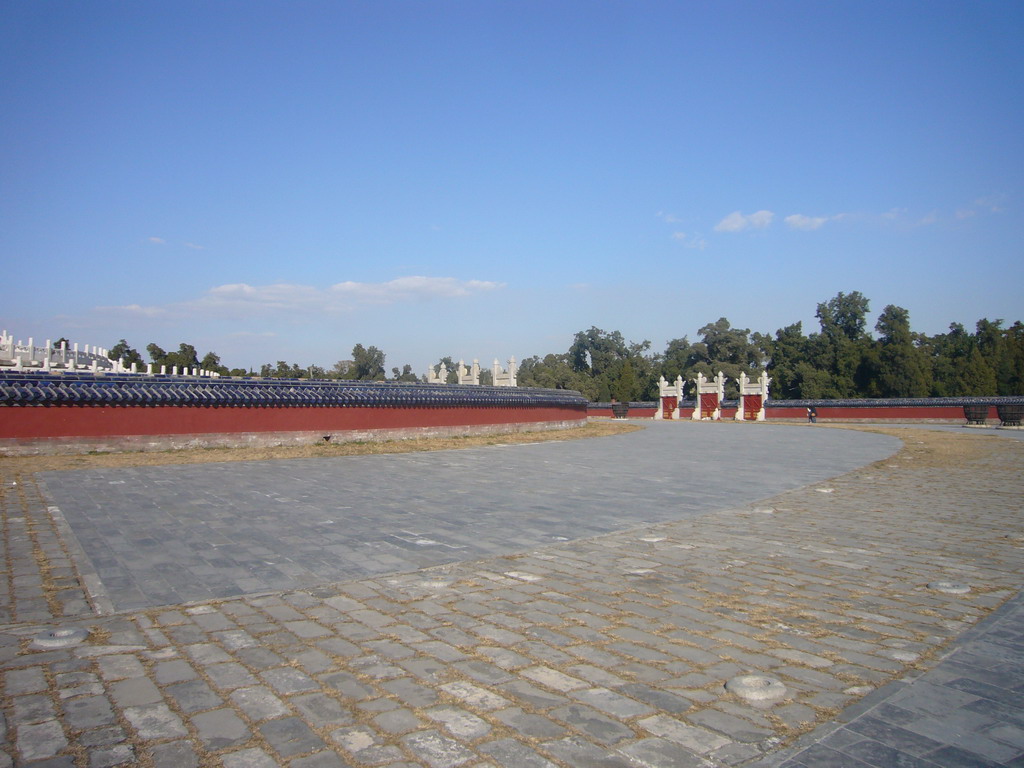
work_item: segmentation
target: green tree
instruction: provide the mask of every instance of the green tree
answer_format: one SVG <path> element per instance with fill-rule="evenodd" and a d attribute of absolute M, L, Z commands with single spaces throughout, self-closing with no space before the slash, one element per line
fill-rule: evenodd
<path fill-rule="evenodd" d="M 411 365 L 406 363 L 400 371 L 398 367 L 392 367 L 393 378 L 395 381 L 408 382 L 415 382 L 419 381 L 419 377 L 414 373 Z"/>
<path fill-rule="evenodd" d="M 1004 353 L 1005 363 L 1000 368 L 999 393 L 1010 397 L 1024 395 L 1024 324 L 1017 320 L 1004 334 Z"/>
<path fill-rule="evenodd" d="M 799 399 L 810 396 L 803 394 L 803 384 L 806 372 L 799 369 L 800 362 L 806 362 L 807 350 L 807 340 L 802 331 L 802 323 L 798 322 L 777 330 L 774 338 L 758 335 L 757 343 L 766 350 L 767 363 L 765 367 L 772 379 L 770 392 L 777 399 Z"/>
<path fill-rule="evenodd" d="M 574 370 L 588 373 L 595 378 L 599 378 L 613 369 L 617 369 L 620 363 L 629 357 L 629 350 L 621 333 L 617 331 L 608 333 L 592 326 L 588 331 L 577 332 L 568 353 L 570 363 Z"/>
<path fill-rule="evenodd" d="M 589 400 L 594 401 L 598 400 L 598 387 L 591 377 L 584 373 L 574 370 L 570 364 L 567 355 L 548 354 L 542 359 L 536 356 L 522 360 L 518 368 L 517 378 L 519 386 L 578 391 Z"/>
<path fill-rule="evenodd" d="M 614 393 L 618 402 L 628 403 L 635 400 L 638 396 L 639 388 L 631 359 L 627 359 L 622 363 L 614 389 Z"/>
<path fill-rule="evenodd" d="M 926 397 L 931 389 L 930 370 L 927 359 L 921 350 L 916 347 L 909 322 L 909 314 L 907 310 L 894 305 L 888 305 L 884 309 L 875 326 L 880 336 L 878 344 L 878 380 L 881 397 Z"/>
<path fill-rule="evenodd" d="M 996 374 L 977 346 L 973 346 L 958 373 L 960 395 L 969 396 L 990 396 L 998 393 L 1000 382 L 996 378 Z"/>
<path fill-rule="evenodd" d="M 727 318 L 721 317 L 716 322 L 707 324 L 699 330 L 701 341 L 691 347 L 691 356 L 692 364 L 689 371 L 690 376 L 700 372 L 712 379 L 720 370 L 727 378 L 726 397 L 738 397 L 738 380 L 740 373 L 755 374 L 762 369 L 764 354 L 759 346 L 751 342 L 749 329 L 732 328 Z"/>
<path fill-rule="evenodd" d="M 181 370 L 199 368 L 199 361 L 195 347 L 189 344 L 181 343 L 177 351 L 167 355 L 167 366 L 176 366 Z"/>
<path fill-rule="evenodd" d="M 199 366 L 202 370 L 215 372 L 221 375 L 228 375 L 229 369 L 221 363 L 220 356 L 211 351 L 206 354 L 199 363 Z"/>
<path fill-rule="evenodd" d="M 108 358 L 112 360 L 122 360 L 125 366 L 129 367 L 133 364 L 144 367 L 145 363 L 139 352 L 130 346 L 124 338 L 123 338 L 108 351 Z M 57 347 L 59 350 L 59 343 Z"/>
<path fill-rule="evenodd" d="M 630 361 L 635 381 L 639 377 L 638 391 L 647 394 L 656 390 L 656 374 L 654 362 L 644 354 L 650 347 L 650 341 L 627 344 L 620 331 L 607 332 L 592 326 L 589 330 L 577 332 L 567 354 L 567 361 L 573 371 L 589 376 L 596 388 L 596 400 L 607 401 L 613 396 L 625 362 Z"/>
<path fill-rule="evenodd" d="M 684 380 L 688 379 L 690 371 L 695 362 L 692 346 L 687 337 L 683 336 L 669 341 L 661 358 L 661 376 L 671 383 L 675 381 L 679 376 L 683 376 Z"/>
<path fill-rule="evenodd" d="M 385 380 L 385 353 L 374 346 L 364 348 L 362 344 L 356 344 L 352 350 L 353 364 L 353 374 L 352 378 L 360 380 Z"/>
<path fill-rule="evenodd" d="M 154 343 L 147 344 L 146 351 L 150 356 L 151 360 L 154 365 L 162 365 L 164 360 L 166 360 L 167 354 L 161 347 Z"/>
<path fill-rule="evenodd" d="M 974 396 L 993 395 L 996 391 L 995 374 L 988 362 L 981 354 L 974 336 L 966 331 L 961 323 L 951 323 L 948 333 L 936 335 L 929 340 L 928 347 L 931 354 L 933 375 L 931 395 L 938 397 Z"/>
<path fill-rule="evenodd" d="M 872 343 L 866 332 L 866 316 L 869 306 L 868 299 L 855 290 L 849 294 L 840 293 L 826 302 L 818 304 L 816 314 L 822 331 L 809 337 L 807 347 L 809 364 L 829 373 L 829 382 L 824 393 L 818 397 L 841 398 L 864 396 L 864 388 L 871 380 L 870 350 Z"/>

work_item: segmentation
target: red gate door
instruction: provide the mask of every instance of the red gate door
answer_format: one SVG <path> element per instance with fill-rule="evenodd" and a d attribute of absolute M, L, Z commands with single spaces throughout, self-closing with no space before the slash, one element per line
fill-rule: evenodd
<path fill-rule="evenodd" d="M 744 420 L 756 420 L 762 406 L 762 395 L 744 395 Z"/>
<path fill-rule="evenodd" d="M 662 398 L 663 419 L 671 419 L 677 407 L 677 396 L 666 396 Z"/>
<path fill-rule="evenodd" d="M 712 418 L 718 405 L 718 398 L 716 393 L 705 393 L 700 395 L 701 418 Z"/>

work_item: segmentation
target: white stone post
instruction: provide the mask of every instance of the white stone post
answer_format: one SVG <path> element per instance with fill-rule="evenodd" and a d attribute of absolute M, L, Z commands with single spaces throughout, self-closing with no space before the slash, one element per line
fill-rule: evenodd
<path fill-rule="evenodd" d="M 695 386 L 695 395 L 696 401 L 694 410 L 691 416 L 691 420 L 697 421 L 701 420 L 702 414 L 701 395 L 707 380 L 703 373 L 699 372 L 694 380 Z"/>
<path fill-rule="evenodd" d="M 761 408 L 756 418 L 757 421 L 766 421 L 766 406 L 769 395 L 769 386 L 772 379 L 768 377 L 766 371 L 762 371 L 758 381 L 761 392 Z"/>
<path fill-rule="evenodd" d="M 749 380 L 745 372 L 741 372 L 739 378 L 739 400 L 738 405 L 734 419 L 737 421 L 743 421 L 745 412 L 745 397 L 748 392 Z"/>

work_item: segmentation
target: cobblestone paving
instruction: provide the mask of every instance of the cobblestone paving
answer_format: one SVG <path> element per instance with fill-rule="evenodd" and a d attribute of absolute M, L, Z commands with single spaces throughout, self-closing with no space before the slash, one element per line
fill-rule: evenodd
<path fill-rule="evenodd" d="M 1024 572 L 1021 442 L 911 430 L 901 453 L 840 477 L 698 518 L 665 522 L 507 555 L 327 586 L 198 602 L 99 618 L 86 616 L 84 592 L 75 580 L 73 539 L 57 528 L 32 477 L 3 478 L 4 592 L 5 623 L 0 629 L 0 662 L 3 672 L 0 766 L 197 766 L 323 768 L 335 766 L 508 766 L 732 766 L 762 760 L 892 681 L 929 669 L 955 639 L 1019 590 Z M 1016 764 L 1023 750 L 1019 709 L 1003 697 L 1003 718 L 984 733 L 993 764 Z M 850 741 L 865 744 L 859 756 L 828 747 L 845 762 L 812 762 L 824 753 L 794 758 L 793 765 L 889 765 L 871 745 L 901 735 L 882 719 Z M 723 689 L 725 681 L 752 672 L 784 682 L 787 695 L 776 703 L 753 705 Z M 968 764 L 937 734 L 909 744 L 904 752 L 923 766 Z M 34 650 L 31 643 L 45 630 L 81 626 L 91 631 L 87 641 L 69 648 Z M 972 591 L 954 595 L 927 587 L 939 581 L 968 583 Z M 974 686 L 963 695 L 995 703 L 993 690 Z M 968 447 L 951 461 L 944 448 L 955 440 Z"/>

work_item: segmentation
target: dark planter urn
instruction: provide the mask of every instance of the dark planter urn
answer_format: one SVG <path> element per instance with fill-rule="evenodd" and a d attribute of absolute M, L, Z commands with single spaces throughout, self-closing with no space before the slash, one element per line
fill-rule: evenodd
<path fill-rule="evenodd" d="M 620 419 L 627 419 L 629 407 L 628 403 L 612 403 L 611 408 L 612 408 L 613 418 Z"/>
<path fill-rule="evenodd" d="M 985 425 L 989 410 L 989 405 L 982 403 L 976 403 L 974 404 L 968 404 L 963 406 L 965 417 L 969 425 Z"/>
<path fill-rule="evenodd" d="M 1024 416 L 1024 404 L 1020 403 L 1014 403 L 1010 404 L 997 404 L 997 411 L 1002 427 L 1020 427 L 1022 416 Z"/>

